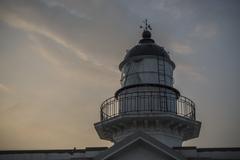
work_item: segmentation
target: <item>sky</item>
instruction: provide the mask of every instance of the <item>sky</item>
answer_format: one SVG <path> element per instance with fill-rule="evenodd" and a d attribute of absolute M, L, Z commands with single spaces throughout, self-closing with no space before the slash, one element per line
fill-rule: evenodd
<path fill-rule="evenodd" d="M 80 148 L 100 146 L 111 146 L 110 142 L 100 140 L 92 124 L 99 121 L 100 104 L 106 99 L 113 96 L 115 91 L 120 88 L 120 72 L 117 67 L 123 59 L 127 50 L 137 44 L 141 37 L 142 30 L 138 28 L 144 19 L 148 19 L 152 27 L 152 37 L 155 42 L 170 52 L 171 59 L 175 62 L 176 66 L 174 73 L 175 87 L 185 96 L 193 100 L 196 104 L 197 120 L 202 122 L 200 137 L 195 139 L 184 142 L 184 146 L 211 147 L 240 147 L 240 131 L 239 118 L 240 108 L 238 100 L 240 99 L 239 86 L 240 77 L 239 70 L 240 66 L 239 62 L 240 58 L 239 50 L 240 42 L 240 0 L 131 0 L 39 0 L 0 0 L 0 150 L 13 149 L 67 149 L 75 147 Z"/>

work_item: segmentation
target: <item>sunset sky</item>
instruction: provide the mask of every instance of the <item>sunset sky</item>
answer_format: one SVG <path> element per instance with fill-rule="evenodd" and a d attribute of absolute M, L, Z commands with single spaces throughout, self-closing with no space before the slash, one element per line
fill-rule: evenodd
<path fill-rule="evenodd" d="M 174 72 L 175 86 L 183 95 L 193 100 L 196 104 L 197 120 L 202 122 L 200 137 L 184 143 L 184 145 L 202 147 L 240 147 L 240 107 L 239 103 L 240 95 L 239 91 L 240 73 L 240 1 L 234 0 L 123 0 L 0 0 L 0 150 L 11 149 L 66 149 L 75 147 L 80 148 L 99 146 L 109 146 L 111 143 L 99 139 L 93 126 L 95 122 L 99 121 L 99 107 L 104 100 L 112 96 L 120 86 L 120 73 L 117 67 L 124 57 L 126 50 L 136 45 L 141 37 L 142 30 L 138 28 L 147 17 L 152 27 L 152 37 L 160 46 L 164 46 L 166 50 L 170 52 L 171 59 L 177 64 Z"/>

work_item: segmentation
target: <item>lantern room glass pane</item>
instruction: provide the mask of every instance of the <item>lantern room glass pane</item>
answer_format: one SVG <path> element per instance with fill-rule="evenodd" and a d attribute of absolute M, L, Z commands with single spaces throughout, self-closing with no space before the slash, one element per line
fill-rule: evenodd
<path fill-rule="evenodd" d="M 139 84 L 143 83 L 147 83 L 160 84 L 172 86 L 173 84 L 172 75 L 173 77 L 173 69 L 171 64 L 166 61 L 164 63 L 163 59 L 151 58 L 146 58 L 142 59 L 139 59 L 126 64 L 124 66 L 122 70 L 122 74 L 121 85 L 124 86 Z"/>

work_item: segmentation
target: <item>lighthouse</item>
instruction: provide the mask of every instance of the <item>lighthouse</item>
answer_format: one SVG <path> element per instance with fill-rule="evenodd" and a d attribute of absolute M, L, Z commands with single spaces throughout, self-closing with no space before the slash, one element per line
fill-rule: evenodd
<path fill-rule="evenodd" d="M 171 59 L 167 51 L 162 47 L 156 44 L 152 38 L 150 26 L 146 20 L 143 27 L 142 37 L 137 45 L 128 50 L 122 61 L 119 65 L 119 69 L 121 73 L 121 77 L 120 81 L 121 87 L 114 93 L 112 97 L 105 100 L 100 107 L 100 121 L 94 124 L 96 131 L 101 139 L 113 142 L 113 145 L 109 147 L 87 147 L 84 149 L 79 149 L 75 147 L 72 149 L 58 149 L 36 150 L 0 150 L 0 160 L 11 160 L 16 159 L 27 160 L 31 159 L 42 160 L 54 160 L 58 159 L 71 160 L 165 160 L 204 160 L 208 159 L 221 160 L 225 159 L 240 160 L 240 147 L 216 148 L 198 148 L 195 146 L 182 146 L 182 142 L 198 137 L 202 123 L 196 120 L 196 116 L 195 103 L 191 100 L 185 97 L 174 87 L 173 72 L 175 68 L 175 64 Z"/>
<path fill-rule="evenodd" d="M 100 121 L 95 124 L 95 128 L 100 138 L 115 143 L 119 143 L 127 137 L 139 131 L 152 137 L 158 141 L 170 147 L 178 147 L 182 146 L 183 141 L 189 140 L 198 137 L 202 123 L 196 120 L 196 116 L 195 103 L 191 100 L 180 93 L 174 86 L 173 72 L 175 68 L 175 64 L 171 59 L 169 54 L 163 47 L 156 44 L 151 35 L 151 27 L 145 19 L 143 28 L 142 37 L 136 46 L 128 50 L 123 60 L 119 65 L 119 69 L 121 73 L 121 80 L 120 78 L 121 87 L 115 92 L 113 97 L 109 98 L 103 102 L 100 108 Z"/>

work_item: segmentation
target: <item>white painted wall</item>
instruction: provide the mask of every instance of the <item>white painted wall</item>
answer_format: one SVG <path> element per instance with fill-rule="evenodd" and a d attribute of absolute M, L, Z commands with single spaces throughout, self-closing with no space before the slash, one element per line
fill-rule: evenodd
<path fill-rule="evenodd" d="M 117 155 L 109 158 L 106 160 L 170 160 L 171 158 L 160 152 L 154 149 L 144 145 L 138 144 L 140 145 L 136 145 L 129 147 L 131 148 L 127 148 L 121 152 Z"/>
<path fill-rule="evenodd" d="M 181 136 L 174 135 L 169 132 L 164 132 L 160 131 L 157 129 L 151 128 L 153 129 L 145 129 L 143 128 L 140 130 L 151 136 L 160 142 L 170 147 L 181 147 L 183 141 Z M 114 135 L 114 141 L 118 142 L 122 140 L 128 136 L 132 134 L 133 134 L 136 129 L 130 129 L 122 132 L 118 135 Z"/>

